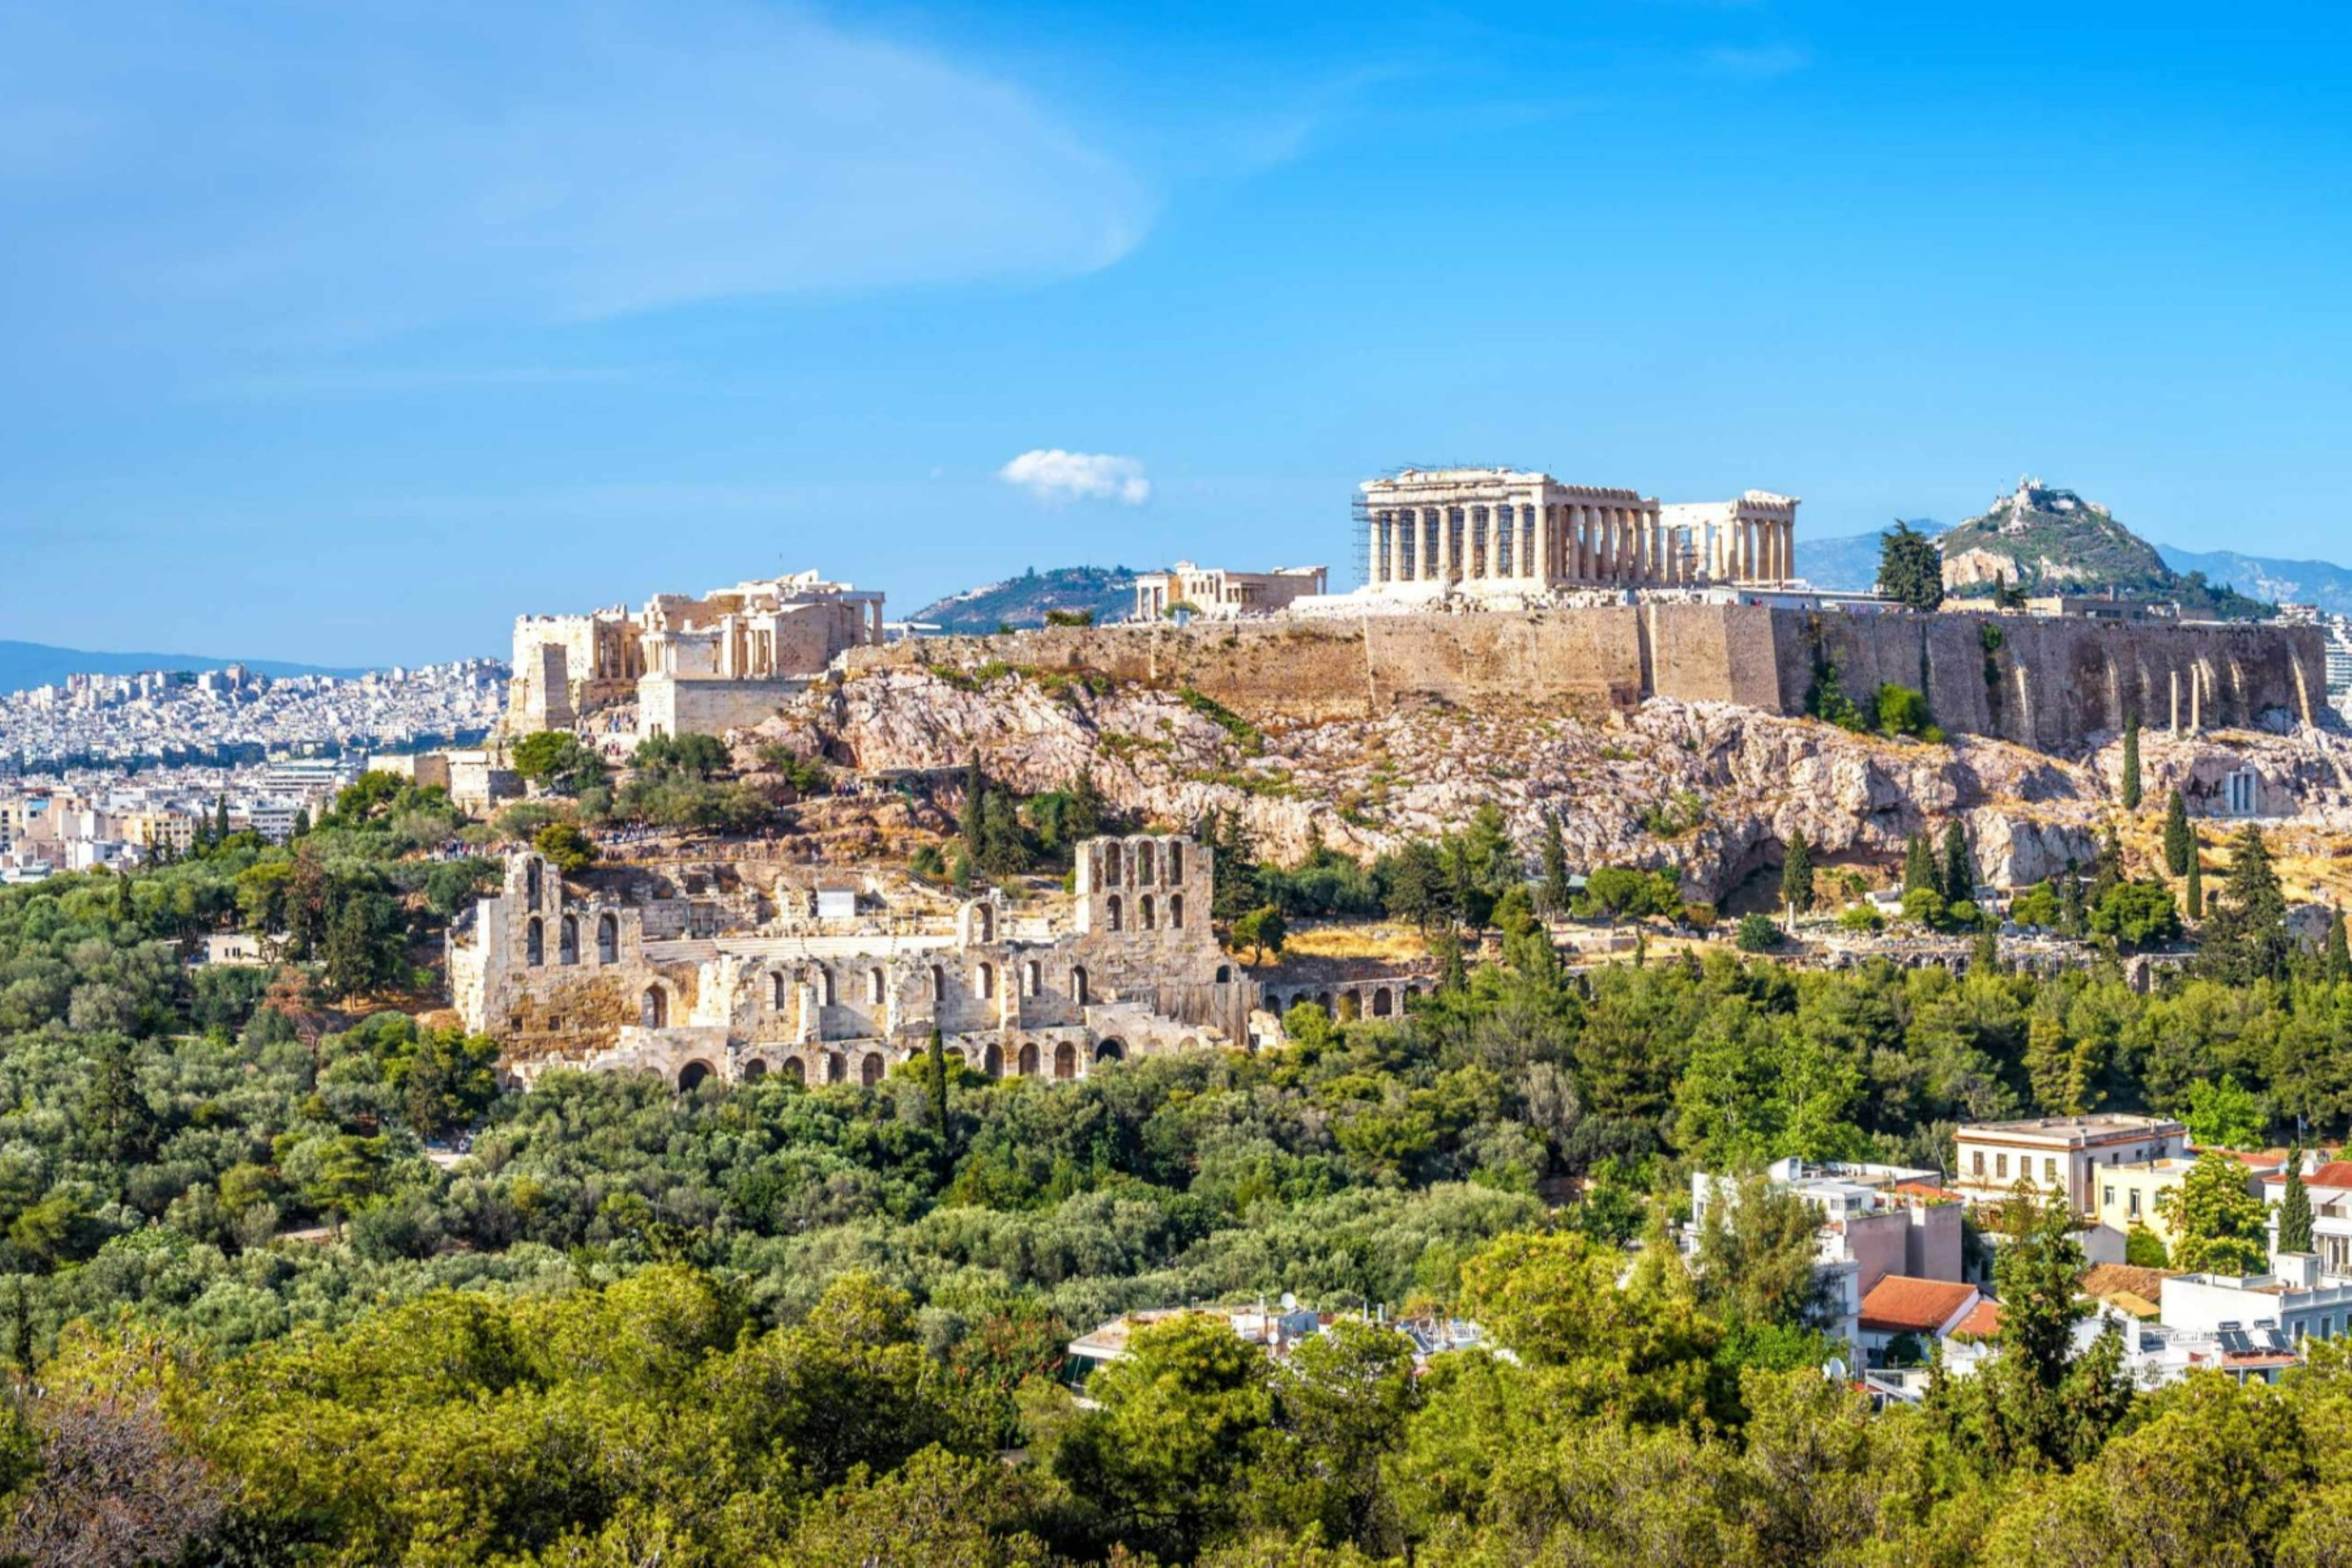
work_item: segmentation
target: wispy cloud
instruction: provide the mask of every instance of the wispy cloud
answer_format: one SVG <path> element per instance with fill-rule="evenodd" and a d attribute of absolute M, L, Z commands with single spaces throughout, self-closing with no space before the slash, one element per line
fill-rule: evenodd
<path fill-rule="evenodd" d="M 1117 261 L 1148 232 L 1154 204 L 1139 179 L 1018 87 L 913 47 L 850 30 L 807 11 L 743 0 L 624 0 L 608 5 L 313 6 L 289 0 L 216 7 L 130 0 L 100 24 L 38 7 L 0 7 L 0 219 L 13 251 L 0 323 L 100 301 L 281 341 L 354 339 L 419 324 L 481 318 L 566 321 L 755 295 L 1079 274 Z"/>
<path fill-rule="evenodd" d="M 1773 79 L 1801 71 L 1811 63 L 1811 51 L 1801 46 L 1783 43 L 1749 47 L 1723 47 L 1707 50 L 1701 61 L 1711 73 L 1753 79 Z"/>
<path fill-rule="evenodd" d="M 1151 489 L 1139 460 L 1130 457 L 1072 452 L 1057 449 L 1034 449 L 1013 458 L 999 470 L 999 479 L 1053 503 L 1086 500 L 1112 501 L 1124 506 L 1139 506 L 1149 500 Z"/>

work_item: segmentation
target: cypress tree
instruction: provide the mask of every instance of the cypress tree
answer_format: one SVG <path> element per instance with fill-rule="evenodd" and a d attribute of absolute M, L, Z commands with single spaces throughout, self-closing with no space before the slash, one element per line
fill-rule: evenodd
<path fill-rule="evenodd" d="M 2087 921 L 2082 879 L 2072 860 L 2060 882 L 2060 927 L 2062 933 L 2072 939 L 2079 940 L 2086 934 Z"/>
<path fill-rule="evenodd" d="M 936 1024 L 930 1033 L 928 1052 L 933 1114 L 940 1139 L 940 1178 L 943 1185 L 953 1167 L 953 1152 L 950 1137 L 949 1100 L 943 1034 Z"/>
<path fill-rule="evenodd" d="M 971 756 L 965 780 L 965 793 L 960 820 L 960 826 L 965 854 L 977 860 L 983 847 L 985 800 L 987 793 L 987 783 L 976 750 Z"/>
<path fill-rule="evenodd" d="M 1974 901 L 1978 884 L 1978 876 L 1964 827 L 1956 818 L 1948 826 L 1945 836 L 1940 890 L 1948 902 Z"/>
<path fill-rule="evenodd" d="M 1542 890 L 1546 914 L 1557 916 L 1567 912 L 1571 898 L 1564 844 L 1557 816 L 1547 815 L 1545 836 L 1541 848 Z"/>
<path fill-rule="evenodd" d="M 2313 1210 L 2302 1174 L 2303 1153 L 2298 1144 L 2291 1152 L 2285 1173 L 2277 1233 L 2277 1250 L 2281 1252 L 2309 1252 L 2313 1250 Z"/>
<path fill-rule="evenodd" d="M 311 823 L 307 806 L 299 806 L 291 821 L 289 839 L 302 837 L 311 830 Z"/>
<path fill-rule="evenodd" d="M 2347 948 L 2347 919 L 2344 910 L 2339 907 L 2332 910 L 2325 945 L 2323 974 L 2330 982 L 2339 983 L 2352 978 L 2352 948 Z"/>
<path fill-rule="evenodd" d="M 1938 875 L 1928 838 L 1924 831 L 1913 834 L 1906 846 L 1903 889 L 1906 894 L 1923 889 L 1940 891 Z"/>
<path fill-rule="evenodd" d="M 2091 903 L 2097 904 L 2114 889 L 2126 879 L 2123 847 L 2117 829 L 2111 822 L 2098 842 L 2088 897 Z"/>
<path fill-rule="evenodd" d="M 1781 893 L 1784 902 L 1797 914 L 1810 913 L 1816 903 L 1815 873 L 1809 842 L 1801 827 L 1792 833 L 1786 847 L 1781 881 Z"/>
<path fill-rule="evenodd" d="M 2137 811 L 2142 803 L 2143 795 L 2139 745 L 2140 724 L 2137 712 L 2126 716 L 2123 737 L 2121 798 L 2126 811 Z"/>
<path fill-rule="evenodd" d="M 2186 876 L 2196 851 L 2196 842 L 2188 821 L 2184 798 L 2177 787 L 2168 792 L 2163 834 L 2164 855 L 2168 869 L 2175 878 Z"/>
<path fill-rule="evenodd" d="M 216 797 L 214 823 L 214 843 L 224 841 L 229 835 L 229 812 L 224 793 Z"/>
<path fill-rule="evenodd" d="M 2194 921 L 2202 921 L 2205 912 L 2201 881 L 2201 858 L 2192 851 L 2186 875 L 2184 899 L 2188 919 Z"/>

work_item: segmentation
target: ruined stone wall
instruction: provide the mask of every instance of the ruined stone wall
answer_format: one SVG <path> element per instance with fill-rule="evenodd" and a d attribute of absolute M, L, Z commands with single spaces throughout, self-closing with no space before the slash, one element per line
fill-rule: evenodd
<path fill-rule="evenodd" d="M 911 639 L 845 655 L 851 671 L 912 665 L 970 668 L 997 661 L 1045 669 L 1099 671 L 1122 679 L 1192 688 L 1240 712 L 1320 720 L 1359 717 L 1399 700 L 1439 700 L 1464 705 L 1513 705 L 1591 712 L 1635 704 L 1644 690 L 1640 613 L 1629 606 L 1548 612 L 1370 616 L 1356 620 L 1282 620 L 1139 627 L 1050 628 L 997 636 Z"/>
<path fill-rule="evenodd" d="M 2202 721 L 2209 727 L 2254 727 L 2267 711 L 2320 718 L 2325 657 L 2315 628 L 2105 623 L 2084 619 L 1815 613 L 1734 605 L 1660 605 L 1139 627 L 1071 628 L 904 641 L 846 655 L 851 671 L 915 665 L 971 669 L 993 662 L 1046 670 L 1090 670 L 1162 686 L 1188 686 L 1245 715 L 1323 720 L 1358 718 L 1397 703 L 1438 700 L 1467 706 L 1580 712 L 1630 709 L 1645 697 L 1736 703 L 1778 716 L 1802 714 L 1822 658 L 1834 664 L 1847 694 L 1864 702 L 1882 682 L 1924 689 L 1936 721 L 1949 733 L 1995 736 L 2047 750 L 2073 749 L 2137 710 L 2149 728 L 2170 722 L 2170 677 L 2179 673 L 2185 724 L 2192 674 L 2203 670 Z M 1981 627 L 1996 623 L 2001 646 L 1988 655 Z"/>
<path fill-rule="evenodd" d="M 802 679 L 751 680 L 715 679 L 684 679 L 662 674 L 648 674 L 637 683 L 640 735 L 723 734 L 730 730 L 750 728 L 778 713 L 807 687 Z"/>
<path fill-rule="evenodd" d="M 2220 625 L 2118 624 L 2087 619 L 1950 614 L 1924 616 L 1817 615 L 1776 610 L 1773 616 L 1780 712 L 1801 713 L 1823 658 L 1834 665 L 1845 693 L 1864 702 L 1881 682 L 1924 690 L 1936 722 L 1950 733 L 1994 736 L 2048 751 L 2078 748 L 2095 732 L 2119 731 L 2131 712 L 2151 730 L 2169 725 L 2174 676 L 2179 679 L 2181 722 L 2189 722 L 2191 682 L 2203 679 L 2200 718 L 2207 728 L 2254 728 L 2269 714 L 2285 713 L 2297 721 L 2318 718 L 2325 648 L 2315 628 Z"/>

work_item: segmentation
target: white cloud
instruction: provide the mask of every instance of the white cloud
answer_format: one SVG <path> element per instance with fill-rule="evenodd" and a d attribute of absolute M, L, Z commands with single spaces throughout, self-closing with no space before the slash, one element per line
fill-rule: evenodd
<path fill-rule="evenodd" d="M 1150 486 L 1139 458 L 1113 455 L 1076 453 L 1055 448 L 1028 450 L 1005 464 L 997 477 L 1045 500 L 1058 502 L 1078 500 L 1109 500 L 1124 506 L 1141 506 L 1150 497 Z"/>
<path fill-rule="evenodd" d="M 605 317 L 709 300 L 792 292 L 1076 275 L 1113 263 L 1140 242 L 1153 211 L 1140 181 L 1028 93 L 970 63 L 764 0 L 625 0 L 482 5 L 471 0 L 320 6 L 286 0 L 227 6 L 127 0 L 106 16 L 0 5 L 0 225 L 11 251 L 0 329 L 100 302 L 110 332 L 146 325 L 297 343 L 359 339 L 420 325 L 488 318 L 542 321 Z"/>

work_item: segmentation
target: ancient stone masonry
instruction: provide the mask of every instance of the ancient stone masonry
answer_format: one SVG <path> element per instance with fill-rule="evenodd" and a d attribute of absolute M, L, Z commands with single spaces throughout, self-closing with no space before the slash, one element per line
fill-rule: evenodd
<path fill-rule="evenodd" d="M 509 736 L 572 727 L 634 700 L 639 735 L 714 732 L 767 717 L 846 648 L 881 643 L 884 595 L 827 581 L 810 572 L 712 591 L 701 598 L 657 594 L 635 615 L 620 605 L 581 616 L 525 616 L 516 620 L 511 685 L 505 725 Z"/>
<path fill-rule="evenodd" d="M 919 910 L 919 895 L 867 879 L 855 910 L 819 916 L 814 889 L 782 880 L 768 889 L 684 891 L 632 885 L 618 872 L 568 882 L 534 853 L 510 856 L 503 883 L 448 940 L 453 997 L 468 1028 L 499 1038 L 515 1069 L 526 1078 L 553 1064 L 657 1072 L 684 1088 L 713 1076 L 738 1081 L 781 1071 L 806 1082 L 877 1081 L 893 1066 L 924 1051 L 936 1026 L 950 1054 L 987 1075 L 1077 1079 L 1101 1059 L 1246 1041 L 1255 987 L 1218 945 L 1210 927 L 1211 853 L 1181 837 L 1095 838 L 1079 846 L 1075 894 L 1038 915 L 1014 910 L 992 890 L 937 919 Z"/>
<path fill-rule="evenodd" d="M 1797 500 L 1754 489 L 1729 502 L 1664 505 L 1633 489 L 1562 484 L 1547 474 L 1503 468 L 1410 469 L 1363 484 L 1356 510 L 1366 545 L 1365 591 L 1384 595 L 1439 597 L 1453 594 L 1526 598 L 1580 588 L 1664 588 L 1780 584 L 1795 579 L 1793 531 Z"/>
<path fill-rule="evenodd" d="M 2169 722 L 2176 683 L 2186 728 L 2248 728 L 2333 721 L 2324 702 L 2325 645 L 2316 627 L 2163 623 L 2135 625 L 1967 614 L 1843 615 L 1743 605 L 1671 603 L 1490 613 L 1034 631 L 991 637 L 940 637 L 853 651 L 844 661 L 849 671 L 911 666 L 973 668 L 992 663 L 1048 670 L 1089 670 L 1162 687 L 1190 687 L 1242 713 L 1325 722 L 1425 701 L 1597 714 L 1630 710 L 1650 697 L 1731 703 L 1781 716 L 1801 716 L 1823 667 L 1835 668 L 1844 690 L 1861 699 L 1885 683 L 1925 690 L 1936 722 L 1950 733 L 1998 737 L 2046 751 L 2074 752 L 2136 712 L 2151 728 Z"/>

